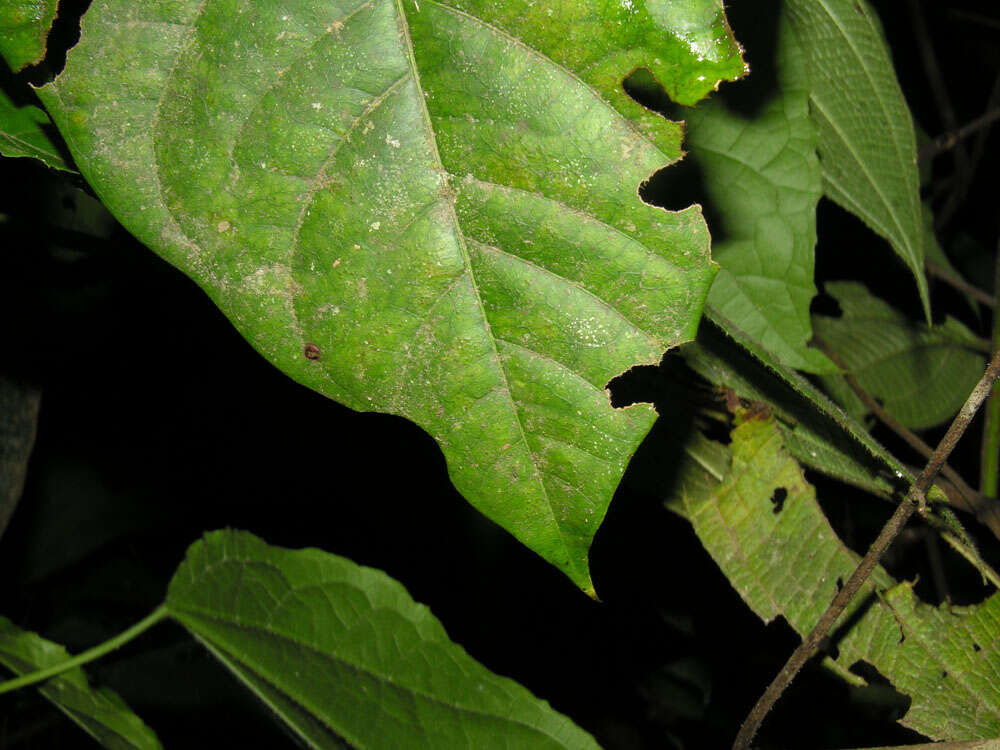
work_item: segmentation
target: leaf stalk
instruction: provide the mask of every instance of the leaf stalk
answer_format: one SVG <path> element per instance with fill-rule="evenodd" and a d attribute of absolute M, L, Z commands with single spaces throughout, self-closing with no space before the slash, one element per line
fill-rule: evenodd
<path fill-rule="evenodd" d="M 164 604 L 155 609 L 151 614 L 121 633 L 63 662 L 16 677 L 0 684 L 0 694 L 38 683 L 95 660 L 121 647 L 169 616 L 168 607 Z"/>

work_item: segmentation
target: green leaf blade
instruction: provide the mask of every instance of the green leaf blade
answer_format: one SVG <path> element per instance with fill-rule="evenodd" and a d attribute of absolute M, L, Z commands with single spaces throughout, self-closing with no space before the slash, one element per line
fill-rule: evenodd
<path fill-rule="evenodd" d="M 688 133 L 687 143 L 704 176 L 706 188 L 722 220 L 712 254 L 722 268 L 710 291 L 710 303 L 778 356 L 785 365 L 815 373 L 836 370 L 820 352 L 807 346 L 812 334 L 808 308 L 817 291 L 814 282 L 815 210 L 822 191 L 820 165 L 815 153 L 818 139 L 807 108 L 809 92 L 804 55 L 792 28 L 783 13 L 778 36 L 779 90 L 752 119 L 728 108 L 721 99 L 703 103 L 687 115 Z"/>
<path fill-rule="evenodd" d="M 805 479 L 799 466 L 787 453 L 775 424 L 769 420 L 750 420 L 738 425 L 732 434 L 733 459 L 730 473 L 724 481 L 685 497 L 688 514 L 700 539 L 748 605 L 767 622 L 781 614 L 804 638 L 837 593 L 838 581 L 846 581 L 858 563 L 858 556 L 841 543 L 818 505 L 813 487 Z M 1000 688 L 995 678 L 1000 662 L 1000 595 L 995 594 L 964 614 L 944 605 L 938 608 L 920 603 L 909 583 L 897 583 L 878 566 L 839 621 L 842 630 L 836 631 L 837 664 L 847 670 L 860 661 L 870 663 L 913 701 L 901 723 L 938 740 L 990 739 L 1000 734 Z M 779 509 L 773 498 L 780 488 L 787 492 Z"/>
<path fill-rule="evenodd" d="M 171 582 L 167 602 L 170 613 L 255 689 L 313 747 L 339 746 L 340 737 L 357 747 L 379 746 L 480 747 L 493 744 L 499 736 L 513 747 L 597 747 L 590 737 L 516 683 L 488 672 L 448 639 L 444 629 L 425 607 L 414 602 L 401 586 L 384 574 L 318 550 L 291 551 L 269 546 L 243 532 L 215 532 L 193 546 Z"/>
<path fill-rule="evenodd" d="M 75 172 L 57 148 L 46 129 L 53 127 L 48 115 L 38 107 L 28 105 L 18 107 L 4 92 L 0 90 L 0 155 L 11 158 L 24 157 L 37 159 L 52 168 L 68 172 Z"/>
<path fill-rule="evenodd" d="M 568 51 L 502 5 L 456 8 L 436 3 L 307 4 L 301 8 L 252 7 L 236 15 L 223 3 L 141 6 L 107 0 L 92 7 L 63 76 L 40 91 L 98 193 L 132 232 L 198 281 L 258 350 L 295 379 L 355 409 L 391 412 L 410 418 L 438 439 L 457 488 L 475 505 L 593 594 L 585 554 L 629 458 L 655 418 L 648 406 L 612 411 L 602 390 L 611 379 L 634 365 L 656 363 L 664 350 L 692 337 L 715 269 L 709 258 L 707 233 L 698 208 L 672 213 L 642 203 L 637 187 L 679 155 L 679 131 L 661 118 L 653 127 L 618 99 L 566 67 Z M 131 60 L 152 44 L 153 63 L 138 71 Z M 612 58 L 620 52 L 605 30 L 600 37 Z M 525 38 L 553 45 L 553 51 L 530 48 Z M 82 60 L 106 60 L 88 69 Z"/>
<path fill-rule="evenodd" d="M 0 7 L 0 53 L 14 73 L 29 65 L 37 63 L 45 56 L 47 35 L 57 14 L 57 0 L 6 0 Z"/>
<path fill-rule="evenodd" d="M 85 672 L 80 668 L 74 668 L 40 684 L 38 691 L 103 746 L 123 750 L 153 750 L 161 747 L 157 737 L 125 703 L 117 693 L 107 688 L 94 689 L 90 686 Z M 0 663 L 20 675 L 55 666 L 70 659 L 70 655 L 64 647 L 19 628 L 6 618 L 0 617 Z"/>
<path fill-rule="evenodd" d="M 841 305 L 842 315 L 839 319 L 815 315 L 814 325 L 817 335 L 843 359 L 848 372 L 855 376 L 860 386 L 882 403 L 887 412 L 912 429 L 925 429 L 942 423 L 954 416 L 980 378 L 986 365 L 985 357 L 974 349 L 976 337 L 956 319 L 948 318 L 942 325 L 930 326 L 914 324 L 859 284 L 848 282 L 830 282 L 825 290 Z M 860 418 L 867 414 L 867 408 L 839 376 L 827 376 L 821 380 L 831 394 L 853 415 Z"/>
<path fill-rule="evenodd" d="M 914 127 L 896 77 L 878 20 L 864 0 L 794 0 L 788 4 L 789 16 L 807 54 L 807 69 L 811 77 L 811 110 L 819 135 L 819 154 L 823 172 L 825 195 L 863 220 L 874 231 L 886 239 L 912 272 L 928 321 L 931 315 L 924 269 L 923 235 Z"/>

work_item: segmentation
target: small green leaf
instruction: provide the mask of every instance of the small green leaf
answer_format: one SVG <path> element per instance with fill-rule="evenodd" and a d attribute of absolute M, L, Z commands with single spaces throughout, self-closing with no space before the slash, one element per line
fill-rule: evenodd
<path fill-rule="evenodd" d="M 957 320 L 948 317 L 942 325 L 929 326 L 914 323 L 869 292 L 863 285 L 849 282 L 830 282 L 825 290 L 840 303 L 842 317 L 834 318 L 818 315 L 813 318 L 816 334 L 843 359 L 848 372 L 854 376 L 862 388 L 882 403 L 887 412 L 911 429 L 925 429 L 941 423 L 954 416 L 982 375 L 986 365 L 985 357 L 974 349 L 977 338 Z M 821 381 L 833 397 L 858 419 L 867 414 L 867 409 L 840 376 L 824 376 Z"/>
<path fill-rule="evenodd" d="M 825 195 L 863 220 L 871 229 L 887 240 L 914 275 L 926 317 L 930 321 L 930 306 L 924 269 L 923 230 L 919 193 L 919 180 L 913 122 L 895 75 L 877 16 L 865 0 L 788 0 L 787 11 L 806 54 L 805 65 L 810 77 L 810 107 L 819 135 L 819 155 L 823 173 Z"/>
<path fill-rule="evenodd" d="M 685 496 L 689 516 L 700 539 L 747 604 L 766 622 L 782 615 L 801 636 L 810 631 L 860 559 L 840 542 L 816 501 L 815 492 L 786 450 L 773 420 L 743 421 L 732 433 L 732 464 L 729 476 L 710 491 Z M 835 632 L 838 665 L 848 670 L 860 661 L 870 663 L 913 701 L 901 723 L 938 740 L 958 740 L 997 737 L 1000 732 L 1000 685 L 994 677 L 1000 668 L 1000 593 L 964 613 L 919 603 L 908 583 L 898 584 L 879 566 L 839 621 L 842 629 Z"/>
<path fill-rule="evenodd" d="M 592 738 L 515 682 L 490 673 L 453 642 L 427 608 L 413 601 L 402 586 L 383 573 L 316 549 L 293 551 L 270 546 L 246 532 L 218 531 L 193 544 L 171 582 L 166 603 L 170 613 L 280 716 L 309 747 L 338 747 L 343 740 L 355 747 L 438 747 L 597 748 Z"/>
<path fill-rule="evenodd" d="M 46 128 L 54 128 L 47 114 L 40 108 L 29 105 L 17 107 L 4 91 L 0 90 L 0 155 L 7 157 L 28 157 L 38 159 L 50 167 L 64 171 L 75 172 L 67 163 L 53 142 Z"/>
<path fill-rule="evenodd" d="M 116 693 L 107 688 L 95 689 L 90 686 L 83 670 L 78 667 L 40 684 L 39 692 L 106 748 L 124 749 L 157 748 L 162 747 L 155 735 Z M 19 675 L 58 665 L 71 657 L 64 647 L 42 638 L 36 634 L 22 630 L 5 618 L 0 617 L 0 663 Z"/>
<path fill-rule="evenodd" d="M 806 346 L 812 335 L 808 308 L 817 291 L 814 283 L 815 209 L 822 191 L 820 167 L 816 154 L 816 134 L 808 109 L 809 87 L 804 71 L 805 59 L 794 33 L 782 13 L 778 46 L 779 92 L 752 118 L 746 118 L 717 99 L 703 103 L 686 115 L 691 156 L 702 169 L 706 189 L 723 222 L 718 232 L 724 239 L 713 244 L 713 257 L 722 266 L 708 297 L 711 304 L 775 354 L 785 365 L 811 372 L 831 372 L 837 370 L 822 353 Z"/>
<path fill-rule="evenodd" d="M 57 0 L 5 0 L 0 5 L 0 54 L 5 60 L 13 72 L 17 72 L 28 65 L 37 63 L 44 57 L 46 49 L 46 38 L 57 13 Z"/>
<path fill-rule="evenodd" d="M 238 13 L 222 0 L 141 3 L 97 0 L 87 14 L 62 76 L 39 91 L 88 181 L 124 226 L 199 283 L 254 346 L 291 377 L 353 408 L 405 415 L 437 438 L 455 485 L 474 505 L 592 594 L 586 555 L 626 464 L 655 417 L 648 404 L 613 411 L 604 389 L 611 379 L 636 364 L 656 363 L 665 350 L 693 337 L 715 268 L 708 255 L 709 238 L 698 208 L 672 213 L 647 205 L 637 194 L 642 182 L 680 156 L 680 129 L 627 98 L 620 81 L 643 60 L 662 80 L 678 65 L 677 91 L 711 90 L 723 70 L 739 76 L 744 67 L 730 36 L 706 59 L 690 39 L 663 33 L 675 16 L 655 17 L 642 3 L 550 4 L 511 2 L 306 2 L 290 7 L 251 3 Z"/>

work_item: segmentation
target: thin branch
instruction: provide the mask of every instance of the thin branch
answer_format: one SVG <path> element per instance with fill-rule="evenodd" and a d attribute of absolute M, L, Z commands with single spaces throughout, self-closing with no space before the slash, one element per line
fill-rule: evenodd
<path fill-rule="evenodd" d="M 971 162 L 973 168 L 968 172 L 964 173 L 959 170 L 953 183 L 952 192 L 941 209 L 936 213 L 934 223 L 935 229 L 940 229 L 948 225 L 954 217 L 972 184 L 972 179 L 975 168 L 982 163 L 986 145 L 991 130 L 990 123 L 979 130 L 973 148 Z M 994 84 L 985 108 L 986 113 L 1000 107 L 1000 74 L 994 79 Z"/>
<path fill-rule="evenodd" d="M 934 51 L 933 44 L 923 11 L 920 0 L 909 0 L 910 13 L 922 61 L 931 92 L 946 128 L 950 131 L 958 131 L 959 125 Z M 967 178 L 971 170 L 969 153 L 961 142 L 956 142 L 955 155 L 957 171 L 963 180 Z"/>
<path fill-rule="evenodd" d="M 734 750 L 744 750 L 749 747 L 761 724 L 775 703 L 803 666 L 814 654 L 846 607 L 854 597 L 914 511 L 925 506 L 927 491 L 949 455 L 989 393 L 1000 371 L 1000 351 L 993 358 L 985 374 L 975 387 L 925 467 L 913 484 L 907 494 L 844 586 L 816 624 L 765 691 L 742 725 L 734 743 Z"/>
<path fill-rule="evenodd" d="M 987 401 L 984 411 L 984 425 L 981 449 L 980 490 L 985 497 L 996 499 L 1000 482 L 1000 395 L 995 387 Z M 995 309 L 992 324 L 992 344 L 994 351 L 1000 350 L 1000 310 Z M 1000 289 L 1000 242 L 998 242 L 997 253 L 995 261 L 995 276 L 994 289 Z"/>
<path fill-rule="evenodd" d="M 814 344 L 822 351 L 843 371 L 842 375 L 845 381 L 870 412 L 918 453 L 926 459 L 931 459 L 934 450 L 917 435 L 887 412 L 883 406 L 863 388 L 851 372 L 841 357 L 819 338 L 813 338 Z M 1000 539 L 1000 518 L 992 504 L 973 488 L 948 464 L 944 464 L 940 472 L 954 487 L 961 496 L 962 502 L 958 507 L 973 514 Z"/>
<path fill-rule="evenodd" d="M 928 261 L 925 264 L 926 270 L 932 275 L 938 278 L 952 286 L 959 291 L 972 297 L 978 301 L 992 308 L 996 308 L 996 301 L 994 296 L 990 295 L 948 270 Z"/>
<path fill-rule="evenodd" d="M 961 141 L 987 126 L 1000 119 L 1000 108 L 993 108 L 956 130 L 948 132 L 935 138 L 924 145 L 918 153 L 918 161 L 927 161 L 952 148 Z"/>

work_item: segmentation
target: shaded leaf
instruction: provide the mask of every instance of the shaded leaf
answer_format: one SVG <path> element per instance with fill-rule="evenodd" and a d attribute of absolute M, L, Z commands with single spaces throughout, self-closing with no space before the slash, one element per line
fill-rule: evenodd
<path fill-rule="evenodd" d="M 846 581 L 860 558 L 841 543 L 817 504 L 813 487 L 806 482 L 798 465 L 787 453 L 773 421 L 757 419 L 740 423 L 732 433 L 732 465 L 730 475 L 712 491 L 685 497 L 695 532 L 748 605 L 766 622 L 781 614 L 801 636 L 810 630 L 837 593 L 838 581 Z M 839 666 L 847 669 L 862 661 L 871 664 L 912 700 L 910 710 L 900 722 L 935 739 L 959 740 L 995 737 L 1000 733 L 1000 686 L 995 677 L 1000 667 L 1000 594 L 962 613 L 943 605 L 939 609 L 919 602 L 909 583 L 896 584 L 879 566 L 840 620 L 833 637 Z M 779 508 L 773 498 L 784 492 Z"/>
<path fill-rule="evenodd" d="M 544 9 L 525 2 L 444 4 L 309 2 L 290 7 L 248 5 L 237 12 L 223 2 L 137 3 L 104 0 L 91 6 L 62 76 L 39 92 L 96 192 L 129 230 L 200 283 L 253 345 L 290 376 L 353 408 L 408 416 L 438 439 L 455 485 L 473 504 L 592 593 L 586 554 L 626 463 L 655 417 L 649 406 L 610 410 L 604 386 L 634 364 L 657 362 L 664 350 L 692 337 L 715 269 L 708 257 L 709 239 L 697 207 L 673 214 L 647 205 L 636 194 L 639 184 L 679 155 L 679 127 L 644 111 L 621 92 L 620 81 L 634 61 L 663 45 L 663 69 L 685 48 L 687 65 L 697 64 L 696 51 L 670 37 L 643 6 L 615 2 Z M 702 86 L 714 86 L 717 65 L 705 59 Z M 743 70 L 738 54 L 725 65 Z"/>
<path fill-rule="evenodd" d="M 57 0 L 5 0 L 0 6 L 0 54 L 15 73 L 28 65 L 37 63 L 44 57 L 46 49 L 46 38 L 57 13 Z"/>
<path fill-rule="evenodd" d="M 54 128 L 47 114 L 40 108 L 29 105 L 19 107 L 0 89 L 0 155 L 8 157 L 28 157 L 38 159 L 50 167 L 64 171 L 75 172 L 73 168 L 67 163 L 45 128 Z"/>
<path fill-rule="evenodd" d="M 5 374 L 0 374 L 0 536 L 1 538 L 20 500 L 27 472 L 28 463 L 35 440 L 41 392 L 37 385 L 15 379 Z"/>
<path fill-rule="evenodd" d="M 335 747 L 345 740 L 353 747 L 534 747 L 597 748 L 590 736 L 513 681 L 490 673 L 450 640 L 438 620 L 425 607 L 413 601 L 402 586 L 383 573 L 315 549 L 292 551 L 270 546 L 245 532 L 219 531 L 193 544 L 170 584 L 166 603 L 171 614 L 205 645 L 311 747 Z"/>
<path fill-rule="evenodd" d="M 788 0 L 788 15 L 806 54 L 805 66 L 810 76 L 810 108 L 818 134 L 825 195 L 861 219 L 878 234 L 887 239 L 914 276 L 925 313 L 930 320 L 928 292 L 923 267 L 924 251 L 915 137 L 912 120 L 895 75 L 879 21 L 865 0 Z"/>
<path fill-rule="evenodd" d="M 863 285 L 850 282 L 830 282 L 825 290 L 840 303 L 842 316 L 838 318 L 816 315 L 813 320 L 816 334 L 843 359 L 848 371 L 854 376 L 863 389 L 879 401 L 890 414 L 912 429 L 923 429 L 937 425 L 953 417 L 981 377 L 986 365 L 985 357 L 974 349 L 977 339 L 967 328 L 953 318 L 947 318 L 942 325 L 929 326 L 914 323 L 869 292 Z M 865 406 L 840 376 L 826 376 L 821 379 L 824 386 L 852 415 L 859 418 L 868 413 Z"/>
<path fill-rule="evenodd" d="M 107 688 L 91 689 L 83 669 L 77 668 L 43 682 L 38 691 L 102 745 L 108 748 L 124 749 L 131 748 L 157 748 L 161 746 L 155 735 L 116 693 Z M 0 617 L 0 663 L 18 675 L 57 665 L 68 660 L 70 656 L 64 647 L 42 638 L 36 634 L 22 630 L 5 618 Z"/>
<path fill-rule="evenodd" d="M 710 291 L 710 303 L 776 355 L 787 366 L 814 372 L 831 372 L 837 370 L 822 353 L 806 346 L 812 335 L 808 308 L 817 291 L 814 283 L 815 209 L 822 191 L 820 167 L 816 154 L 817 138 L 808 107 L 809 89 L 804 56 L 793 31 L 782 13 L 778 41 L 779 90 L 751 119 L 728 107 L 723 98 L 703 103 L 686 115 L 691 156 L 702 169 L 706 189 L 722 220 L 722 227 L 712 227 L 713 233 L 724 238 L 713 243 L 713 256 L 722 268 Z"/>

